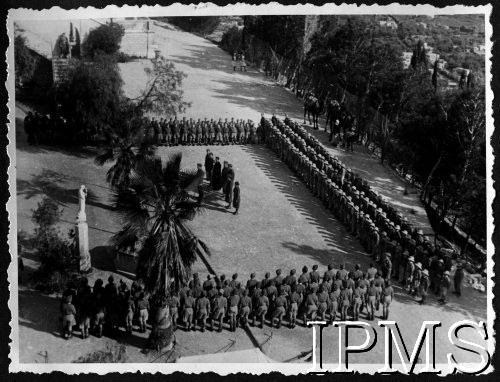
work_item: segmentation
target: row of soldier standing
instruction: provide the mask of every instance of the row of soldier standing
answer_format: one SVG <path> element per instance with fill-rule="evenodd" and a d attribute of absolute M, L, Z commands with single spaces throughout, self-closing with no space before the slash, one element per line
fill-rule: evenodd
<path fill-rule="evenodd" d="M 177 291 L 173 289 L 168 300 L 174 326 L 181 322 L 185 330 L 196 330 L 198 325 L 203 332 L 209 320 L 211 330 L 221 331 L 226 320 L 229 324 L 229 330 L 234 331 L 238 325 L 247 326 L 250 320 L 254 327 L 259 320 L 261 329 L 267 319 L 272 327 L 280 328 L 286 317 L 290 328 L 295 328 L 299 316 L 305 326 L 308 320 L 313 320 L 318 317 L 323 320 L 335 321 L 339 316 L 341 320 L 347 320 L 349 316 L 354 320 L 358 320 L 366 307 L 368 319 L 373 320 L 375 312 L 383 307 L 382 318 L 387 319 L 389 315 L 389 307 L 394 298 L 394 291 L 389 280 L 384 280 L 378 270 L 372 264 L 364 273 L 358 263 L 350 272 L 341 263 L 338 270 L 331 263 L 321 276 L 317 265 L 313 265 L 311 272 L 305 265 L 302 269 L 302 274 L 297 275 L 295 269 L 290 270 L 289 275 L 283 276 L 281 269 L 276 270 L 275 278 L 268 271 L 262 280 L 258 280 L 253 272 L 245 284 L 239 281 L 238 274 L 234 274 L 229 281 L 224 275 L 214 278 L 209 274 L 203 284 L 196 273 L 190 282 Z"/>
<path fill-rule="evenodd" d="M 260 121 L 264 128 L 265 140 L 272 150 L 278 153 L 283 161 L 292 168 L 311 190 L 347 227 L 348 231 L 359 239 L 366 250 L 374 256 L 382 265 L 386 276 L 395 278 L 414 291 L 415 287 L 408 286 L 428 276 L 429 288 L 437 293 L 441 302 L 446 302 L 448 289 L 451 283 L 449 273 L 452 265 L 451 258 L 442 251 L 439 244 L 434 245 L 424 236 L 422 231 L 411 225 L 405 217 L 375 193 L 363 179 L 349 169 L 335 157 L 331 156 L 319 142 L 300 125 L 287 119 L 284 123 L 273 116 L 271 122 L 264 118 Z M 426 289 L 420 299 L 424 304 L 427 294 Z"/>
<path fill-rule="evenodd" d="M 145 133 L 148 138 L 156 143 L 168 145 L 212 145 L 217 144 L 221 145 L 236 144 L 259 143 L 261 132 L 250 119 L 247 120 L 230 118 L 230 120 L 221 118 L 217 121 L 213 119 L 204 118 L 196 120 L 184 117 L 180 120 L 175 117 L 168 120 L 162 118 L 158 120 L 152 117 L 145 129 Z"/>

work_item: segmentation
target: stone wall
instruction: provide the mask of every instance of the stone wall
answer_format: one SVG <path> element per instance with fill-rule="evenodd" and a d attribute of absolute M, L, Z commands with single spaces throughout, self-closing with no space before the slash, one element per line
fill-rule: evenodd
<path fill-rule="evenodd" d="M 53 58 L 52 61 L 53 83 L 57 84 L 66 80 L 68 75 L 69 64 L 69 60 L 68 59 L 60 58 Z"/>
<path fill-rule="evenodd" d="M 122 39 L 120 50 L 124 53 L 134 57 L 147 58 L 154 58 L 156 46 L 155 43 L 155 32 L 151 29 L 152 25 L 151 20 L 114 20 L 125 28 L 125 33 Z"/>
<path fill-rule="evenodd" d="M 120 49 L 122 52 L 131 56 L 145 58 L 154 58 L 154 50 L 156 47 L 154 43 L 154 33 L 150 31 L 126 31 L 123 37 Z"/>

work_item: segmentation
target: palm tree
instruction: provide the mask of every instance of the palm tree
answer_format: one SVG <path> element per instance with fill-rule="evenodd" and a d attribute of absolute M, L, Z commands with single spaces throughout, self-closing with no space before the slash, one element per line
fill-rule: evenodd
<path fill-rule="evenodd" d="M 104 133 L 106 137 L 106 144 L 99 154 L 95 159 L 95 163 L 101 166 L 108 162 L 115 162 L 110 168 L 107 173 L 107 181 L 115 188 L 126 188 L 130 182 L 130 176 L 136 165 L 140 161 L 144 158 L 152 157 L 157 149 L 151 138 L 144 135 L 144 121 L 140 116 L 134 115 L 132 110 L 128 109 L 123 111 L 118 123 L 111 127 Z"/>
<path fill-rule="evenodd" d="M 113 237 L 114 244 L 119 248 L 136 248 L 138 255 L 138 262 L 136 276 L 144 281 L 146 291 L 152 295 L 165 295 L 172 283 L 178 288 L 189 280 L 192 265 L 198 256 L 207 265 L 205 254 L 210 255 L 207 245 L 197 238 L 186 225 L 187 221 L 193 219 L 199 211 L 198 203 L 187 193 L 187 187 L 197 179 L 196 171 L 187 171 L 180 168 L 182 156 L 178 153 L 171 156 L 164 164 L 159 157 L 147 157 L 138 162 L 131 174 L 128 187 L 118 189 L 115 198 L 116 209 L 122 213 L 125 223 L 124 228 Z"/>

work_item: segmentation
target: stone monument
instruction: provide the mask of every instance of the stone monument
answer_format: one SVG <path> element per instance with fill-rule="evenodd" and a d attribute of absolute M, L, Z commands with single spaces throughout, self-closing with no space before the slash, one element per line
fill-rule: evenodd
<path fill-rule="evenodd" d="M 85 206 L 85 202 L 87 195 L 87 190 L 85 186 L 81 184 L 79 191 L 79 210 L 77 218 L 77 228 L 78 234 L 77 238 L 78 242 L 79 255 L 80 259 L 79 264 L 79 268 L 80 272 L 86 272 L 90 271 L 91 267 L 91 260 L 89 251 L 88 230 L 88 225 L 86 219 Z"/>

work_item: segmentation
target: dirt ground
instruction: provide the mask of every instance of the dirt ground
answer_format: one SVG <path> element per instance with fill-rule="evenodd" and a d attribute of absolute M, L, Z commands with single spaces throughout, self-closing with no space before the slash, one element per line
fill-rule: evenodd
<path fill-rule="evenodd" d="M 213 255 L 208 260 L 217 273 L 229 275 L 237 271 L 240 279 L 246 280 L 252 271 L 261 279 L 266 271 L 273 272 L 280 267 L 286 274 L 292 268 L 299 270 L 304 265 L 318 264 L 323 269 L 327 264 L 345 262 L 348 267 L 358 263 L 367 268 L 369 260 L 360 245 L 271 151 L 260 145 L 209 147 L 222 160 L 228 160 L 235 166 L 236 178 L 241 183 L 242 199 L 240 215 L 228 214 L 220 195 L 214 193 L 207 195 L 204 211 L 191 225 L 196 234 L 207 242 Z M 21 104 L 16 109 L 16 138 L 18 230 L 29 236 L 33 230 L 30 214 L 45 194 L 59 202 L 63 209 L 62 232 L 74 226 L 78 205 L 77 189 L 83 183 L 91 191 L 87 203 L 87 215 L 92 262 L 95 269 L 90 278 L 106 278 L 113 270 L 112 260 L 107 254 L 108 238 L 120 228 L 120 220 L 110 205 L 110 190 L 104 179 L 108 166 L 100 167 L 93 163 L 95 153 L 92 149 L 72 150 L 27 146 L 22 124 L 25 113 Z M 263 75 L 250 68 L 248 73 L 232 72 L 230 56 L 211 43 L 199 37 L 178 30 L 157 28 L 158 45 L 177 66 L 189 76 L 184 81 L 185 98 L 193 104 L 185 116 L 196 118 L 250 118 L 257 121 L 262 113 L 285 113 L 294 118 L 301 119 L 301 104 L 293 95 L 265 79 Z M 132 337 L 78 339 L 65 340 L 60 337 L 57 296 L 45 296 L 26 287 L 24 282 L 37 266 L 37 258 L 27 252 L 23 257 L 26 270 L 20 277 L 19 298 L 20 362 L 70 362 L 90 352 L 120 343 L 126 343 L 129 362 L 168 362 L 173 356 L 144 352 L 145 335 L 135 332 Z M 248 332 L 238 329 L 236 333 L 177 332 L 176 356 L 230 351 L 260 346 L 269 357 L 278 361 L 290 360 L 312 347 L 311 328 L 275 329 L 252 329 Z M 486 319 L 486 295 L 467 287 L 459 300 L 452 294 L 447 306 L 439 306 L 432 297 L 428 305 L 420 306 L 396 286 L 396 300 L 391 306 L 391 317 L 397 321 L 406 342 L 412 347 L 423 320 L 440 319 L 443 325 L 437 332 L 436 346 L 439 362 L 446 362 L 446 353 L 453 349 L 446 338 L 450 325 L 461 319 Z M 381 178 L 378 186 L 397 200 L 401 186 L 374 159 L 338 152 L 351 167 L 357 166 L 374 179 Z M 137 94 L 144 84 L 143 62 L 136 62 L 122 67 L 127 94 Z M 203 162 L 206 147 L 183 147 L 179 148 L 159 148 L 159 155 L 165 156 L 174 151 L 182 151 L 184 167 L 194 168 L 197 162 Z M 383 362 L 382 328 L 376 328 L 380 343 L 370 353 L 351 357 L 350 362 Z M 336 352 L 332 342 L 337 336 L 330 327 L 323 342 L 332 344 L 326 351 L 325 358 L 331 360 Z M 204 278 L 207 272 L 202 262 L 197 262 L 193 268 Z M 476 360 L 465 352 L 455 352 L 458 359 Z M 403 202 L 409 206 L 419 206 L 414 195 Z M 353 343 L 361 343 L 365 339 L 357 332 L 351 337 Z M 478 334 L 468 333 L 466 337 L 478 343 Z"/>

